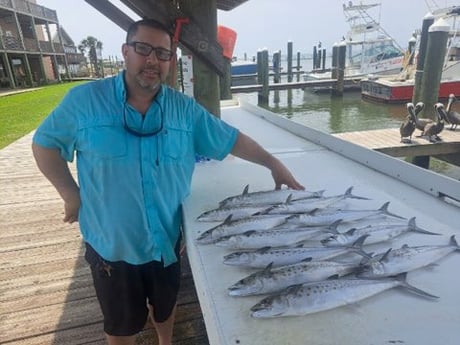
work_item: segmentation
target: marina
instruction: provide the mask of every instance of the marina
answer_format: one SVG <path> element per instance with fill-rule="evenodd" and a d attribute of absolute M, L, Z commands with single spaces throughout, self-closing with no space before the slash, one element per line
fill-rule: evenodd
<path fill-rule="evenodd" d="M 419 156 L 435 157 L 460 166 L 460 131 L 444 129 L 437 144 L 415 136 L 410 144 L 401 143 L 398 127 L 407 114 L 402 106 L 378 105 L 363 101 L 359 91 L 339 97 L 330 97 L 331 88 L 352 88 L 360 84 L 353 78 L 268 83 L 231 87 L 234 94 L 244 93 L 251 101 L 236 98 L 219 102 L 214 92 L 207 92 L 227 62 L 221 56 L 217 42 L 213 38 L 208 46 L 195 47 L 192 43 L 206 39 L 209 33 L 200 31 L 200 24 L 193 21 L 183 37 L 183 44 L 189 45 L 212 66 L 204 74 L 213 78 L 202 79 L 195 85 L 208 108 L 217 102 L 217 113 L 226 121 L 248 134 L 289 167 L 296 177 L 309 190 L 325 190 L 326 195 L 339 195 L 352 185 L 355 194 L 370 198 L 346 204 L 375 210 L 388 201 L 390 211 L 407 219 L 416 217 L 418 225 L 441 235 L 428 238 L 415 233 L 406 234 L 389 242 L 365 247 L 366 251 L 379 253 L 389 246 L 447 245 L 452 235 L 460 239 L 458 220 L 460 197 L 460 180 L 409 163 L 400 158 Z M 460 254 L 455 252 L 439 261 L 435 267 L 418 269 L 407 274 L 408 283 L 440 298 L 425 299 L 400 289 L 392 289 L 354 305 L 305 316 L 262 320 L 252 317 L 250 310 L 263 296 L 234 297 L 229 295 L 229 287 L 249 273 L 248 269 L 225 266 L 223 260 L 229 249 L 195 241 L 211 224 L 196 221 L 197 216 L 215 207 L 226 197 L 240 193 L 247 184 L 251 191 L 273 190 L 273 181 L 268 170 L 230 155 L 221 162 L 204 160 L 196 163 L 191 194 L 183 206 L 186 251 L 182 260 L 181 287 L 173 339 L 173 345 L 266 345 L 273 344 L 350 345 L 389 344 L 399 343 L 427 345 L 436 344 L 457 345 L 460 316 L 459 277 L 455 273 L 460 263 Z M 84 245 L 77 225 L 63 223 L 62 199 L 36 168 L 30 148 L 32 132 L 0 151 L 0 343 L 11 345 L 105 345 L 101 314 L 92 284 L 91 274 L 84 257 Z M 165 10 L 171 18 L 183 18 L 177 8 L 152 2 L 150 7 L 144 1 L 127 1 L 140 13 L 161 19 L 158 13 Z M 109 17 L 121 19 L 126 28 L 130 19 L 103 1 L 86 0 Z M 137 345 L 157 344 L 156 333 L 148 322 L 136 341 Z M 256 105 L 257 92 L 268 91 L 263 108 Z M 236 6 L 244 1 L 220 1 L 220 6 Z M 326 90 L 327 95 L 311 92 L 314 88 Z M 198 5 L 190 14 L 202 14 Z"/>
<path fill-rule="evenodd" d="M 226 293 L 227 287 L 241 277 L 241 272 L 223 266 L 220 259 L 225 252 L 222 248 L 196 245 L 195 238 L 207 226 L 194 220 L 201 212 L 212 208 L 225 196 L 239 193 L 246 183 L 253 191 L 274 188 L 268 171 L 230 156 L 222 162 L 205 162 L 197 164 L 192 194 L 184 207 L 187 249 L 174 340 L 174 344 L 271 344 L 280 333 L 273 334 L 274 324 L 283 326 L 289 336 L 287 343 L 304 343 L 306 338 L 315 344 L 351 344 L 366 344 L 367 336 L 384 341 L 397 340 L 427 344 L 440 341 L 444 344 L 454 344 L 456 326 L 460 320 L 460 303 L 454 287 L 460 283 L 456 276 L 448 273 L 458 266 L 459 255 L 454 254 L 443 260 L 434 271 L 420 270 L 409 275 L 409 282 L 441 297 L 439 301 L 425 301 L 397 291 L 389 291 L 363 304 L 357 316 L 343 310 L 332 311 L 314 316 L 279 320 L 257 320 L 249 318 L 248 309 L 256 299 L 252 297 L 237 301 Z M 0 227 L 9 230 L 1 232 L 0 285 L 1 311 L 0 342 L 7 344 L 103 344 L 101 317 L 91 284 L 90 272 L 84 262 L 82 244 L 77 226 L 62 223 L 62 203 L 56 192 L 39 173 L 31 157 L 30 146 L 31 134 L 0 151 L 0 201 Z M 329 194 L 342 193 L 345 186 L 353 185 L 358 194 L 373 198 L 368 207 L 376 206 L 385 200 L 391 201 L 391 209 L 406 217 L 416 216 L 419 223 L 444 235 L 436 238 L 436 243 L 444 243 L 451 234 L 459 233 L 455 223 L 458 208 L 445 200 L 459 200 L 459 182 L 433 173 L 374 151 L 300 125 L 247 103 L 239 105 L 227 101 L 221 111 L 224 119 L 252 136 L 289 166 L 309 189 L 326 189 Z M 346 331 L 346 325 L 362 323 L 365 314 L 367 325 L 365 334 Z M 140 336 L 138 344 L 146 344 L 154 338 L 153 330 L 148 326 Z M 342 331 L 333 333 L 321 326 L 325 319 L 332 320 Z M 423 243 L 423 238 L 413 235 L 403 239 L 412 243 Z M 386 331 L 382 332 L 375 327 L 383 321 Z M 399 318 L 412 320 L 402 327 Z M 419 323 L 430 324 L 426 330 L 418 327 Z M 440 313 L 450 317 L 439 322 Z M 408 310 L 394 309 L 403 303 Z M 214 188 L 217 182 L 222 188 Z"/>

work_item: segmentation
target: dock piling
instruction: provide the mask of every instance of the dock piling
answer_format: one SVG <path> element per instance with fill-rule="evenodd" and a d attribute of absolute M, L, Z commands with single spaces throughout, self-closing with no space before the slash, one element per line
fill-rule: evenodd
<path fill-rule="evenodd" d="M 257 58 L 258 72 L 258 83 L 262 85 L 262 90 L 258 94 L 258 104 L 268 104 L 269 94 L 269 80 L 268 53 L 268 49 L 263 50 L 258 52 Z"/>
<path fill-rule="evenodd" d="M 345 42 L 341 42 L 338 46 L 337 71 L 337 81 L 335 85 L 332 89 L 332 96 L 337 96 L 341 97 L 343 96 L 344 88 L 344 75 L 345 71 L 346 55 L 346 44 Z"/>
<path fill-rule="evenodd" d="M 293 43 L 292 41 L 288 41 L 287 48 L 287 68 L 288 78 L 288 82 L 292 82 L 293 80 L 292 66 L 293 56 Z"/>

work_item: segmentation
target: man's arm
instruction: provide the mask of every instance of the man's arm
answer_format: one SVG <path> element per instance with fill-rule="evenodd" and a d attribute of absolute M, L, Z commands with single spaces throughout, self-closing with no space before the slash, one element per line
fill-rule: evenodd
<path fill-rule="evenodd" d="M 38 167 L 45 177 L 49 180 L 59 193 L 65 204 L 65 211 L 64 222 L 72 223 L 78 220 L 78 214 L 80 206 L 80 199 L 79 188 L 69 169 L 67 162 L 61 157 L 59 150 L 46 148 L 32 143 L 32 151 Z"/>
<path fill-rule="evenodd" d="M 234 155 L 245 160 L 261 165 L 267 168 L 271 171 L 275 184 L 275 189 L 280 189 L 283 184 L 293 189 L 304 189 L 304 186 L 297 181 L 283 163 L 267 151 L 250 137 L 240 132 L 236 142 L 231 152 Z"/>

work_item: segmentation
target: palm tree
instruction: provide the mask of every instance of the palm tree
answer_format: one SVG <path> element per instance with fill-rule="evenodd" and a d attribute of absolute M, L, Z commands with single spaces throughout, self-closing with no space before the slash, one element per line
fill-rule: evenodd
<path fill-rule="evenodd" d="M 97 51 L 102 49 L 103 43 L 96 38 L 92 36 L 88 36 L 88 37 L 82 40 L 78 48 L 81 53 L 86 54 L 89 58 L 91 71 L 94 70 L 97 77 L 103 77 L 102 64 L 102 60 L 99 64 L 98 61 Z"/>

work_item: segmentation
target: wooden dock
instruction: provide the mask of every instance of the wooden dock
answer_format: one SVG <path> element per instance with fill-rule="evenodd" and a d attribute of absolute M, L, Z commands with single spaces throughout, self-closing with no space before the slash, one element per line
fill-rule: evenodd
<path fill-rule="evenodd" d="M 431 156 L 448 161 L 453 164 L 460 165 L 460 130 L 453 131 L 446 129 L 440 134 L 441 141 L 434 143 L 429 142 L 426 138 L 415 136 L 421 134 L 417 129 L 412 138 L 412 143 L 406 144 L 401 142 L 398 128 L 388 129 L 349 132 L 333 134 L 334 136 L 353 143 L 362 146 L 396 157 Z"/>
<path fill-rule="evenodd" d="M 337 79 L 326 79 L 322 80 L 317 80 L 297 82 L 270 83 L 269 83 L 268 87 L 269 91 L 274 90 L 303 89 L 306 88 L 331 88 L 337 83 Z M 232 93 L 245 93 L 258 92 L 262 91 L 263 86 L 261 83 L 256 85 L 252 85 L 232 86 L 231 89 Z M 344 79 L 344 87 L 348 89 L 355 88 L 357 89 L 360 88 L 360 79 Z"/>
<path fill-rule="evenodd" d="M 0 344 L 19 345 L 74 345 L 87 344 L 100 345 L 105 344 L 103 333 L 102 318 L 92 285 L 90 271 L 83 257 L 84 252 L 78 226 L 63 223 L 63 204 L 55 190 L 40 173 L 34 163 L 30 148 L 32 135 L 28 135 L 0 151 Z M 180 293 L 174 336 L 174 345 L 205 345 L 209 343 L 188 262 L 186 256 L 183 262 L 182 285 Z M 140 334 L 137 344 L 157 344 L 156 337 L 151 326 L 147 324 L 145 330 Z"/>

